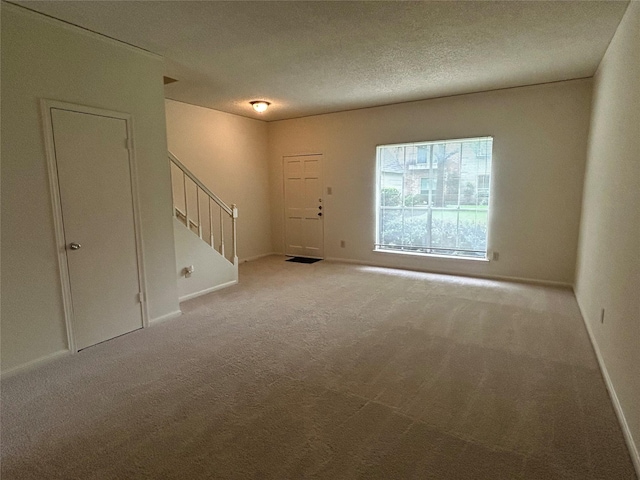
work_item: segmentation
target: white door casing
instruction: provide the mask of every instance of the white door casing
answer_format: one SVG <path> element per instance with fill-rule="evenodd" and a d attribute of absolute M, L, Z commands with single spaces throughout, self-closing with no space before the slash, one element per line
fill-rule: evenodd
<path fill-rule="evenodd" d="M 59 257 L 69 348 L 72 352 L 146 326 L 147 318 L 145 287 L 131 122 L 130 115 L 44 100 L 42 104 Z M 79 244 L 80 248 L 72 250 L 71 243 Z"/>
<path fill-rule="evenodd" d="M 325 208 L 323 202 L 322 154 L 287 156 L 283 157 L 285 217 L 285 254 L 289 255 L 314 258 L 324 258 L 324 224 Z"/>

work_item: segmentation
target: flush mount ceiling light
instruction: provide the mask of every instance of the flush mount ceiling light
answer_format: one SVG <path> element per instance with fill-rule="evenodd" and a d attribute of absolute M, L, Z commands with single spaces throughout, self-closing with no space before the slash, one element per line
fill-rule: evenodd
<path fill-rule="evenodd" d="M 250 103 L 255 111 L 259 113 L 266 111 L 270 104 L 270 102 L 269 102 L 261 100 L 257 101 L 251 101 Z"/>

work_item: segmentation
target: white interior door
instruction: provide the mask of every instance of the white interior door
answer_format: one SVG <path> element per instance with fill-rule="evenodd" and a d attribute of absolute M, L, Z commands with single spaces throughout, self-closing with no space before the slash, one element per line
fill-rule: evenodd
<path fill-rule="evenodd" d="M 285 254 L 288 255 L 317 258 L 324 258 L 324 233 L 323 229 L 324 217 L 322 169 L 322 155 L 304 155 L 298 156 L 284 157 L 284 173 L 285 229 Z"/>
<path fill-rule="evenodd" d="M 141 297 L 141 285 L 138 266 L 130 158 L 128 147 L 127 121 L 124 119 L 52 108 L 51 117 L 55 155 L 71 294 L 73 336 L 78 350 L 140 328 L 143 324 Z"/>

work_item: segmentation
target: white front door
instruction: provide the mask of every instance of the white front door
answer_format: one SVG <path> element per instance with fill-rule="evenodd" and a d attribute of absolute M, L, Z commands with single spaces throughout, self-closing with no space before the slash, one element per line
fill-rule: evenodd
<path fill-rule="evenodd" d="M 78 350 L 140 328 L 143 324 L 137 249 L 127 124 L 125 119 L 91 114 L 51 107 L 50 112 L 58 180 L 72 307 L 72 332 Z"/>
<path fill-rule="evenodd" d="M 322 155 L 284 156 L 284 187 L 285 215 L 285 254 L 288 255 L 317 258 L 324 258 L 323 226 L 325 213 L 323 202 Z"/>

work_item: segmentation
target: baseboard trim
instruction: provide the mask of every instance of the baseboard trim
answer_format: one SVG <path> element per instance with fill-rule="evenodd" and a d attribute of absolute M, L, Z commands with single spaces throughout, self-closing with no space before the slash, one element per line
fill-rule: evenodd
<path fill-rule="evenodd" d="M 578 301 L 577 303 L 593 349 L 595 354 L 611 400 L 617 417 L 635 469 L 637 477 L 640 479 L 640 453 L 637 448 L 623 410 L 608 372 L 605 362 L 595 338 L 593 331 Z"/>
<path fill-rule="evenodd" d="M 524 277 L 518 277 L 495 275 L 469 275 L 478 278 L 483 278 L 487 279 L 505 281 L 517 283 L 545 286 L 553 287 L 571 290 L 573 288 L 571 283 L 548 280 L 533 279 Z"/>
<path fill-rule="evenodd" d="M 470 273 L 458 273 L 439 270 L 414 268 L 399 266 L 391 266 L 387 264 L 335 257 L 327 257 L 325 261 L 377 267 L 412 271 L 442 275 L 458 276 L 493 280 L 506 281 L 518 283 L 546 286 L 568 289 L 572 289 L 573 285 L 569 283 L 547 280 L 532 279 L 528 278 L 496 275 L 485 275 Z"/>
<path fill-rule="evenodd" d="M 217 291 L 234 285 L 238 284 L 238 280 L 234 280 L 206 289 L 180 297 L 179 298 L 180 303 L 197 297 Z"/>
<path fill-rule="evenodd" d="M 5 379 L 18 374 L 27 372 L 36 368 L 72 354 L 71 350 L 65 349 L 66 350 L 61 350 L 17 366 L 5 371 L 0 374 L 0 378 Z"/>
<path fill-rule="evenodd" d="M 281 255 L 275 252 L 268 252 L 270 253 L 266 253 L 249 257 L 246 257 L 239 260 L 239 263 L 243 263 L 257 260 L 266 257 L 274 255 Z"/>
<path fill-rule="evenodd" d="M 177 310 L 167 314 L 151 319 L 149 322 L 150 325 L 154 325 L 160 323 L 176 318 L 182 315 L 182 311 L 181 310 Z"/>

